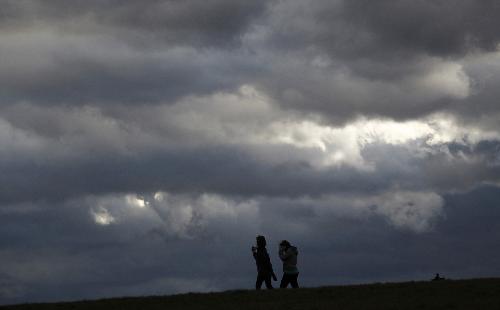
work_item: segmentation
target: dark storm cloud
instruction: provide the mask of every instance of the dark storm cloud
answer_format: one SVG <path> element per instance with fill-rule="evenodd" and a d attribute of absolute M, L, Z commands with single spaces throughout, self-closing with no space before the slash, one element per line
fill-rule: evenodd
<path fill-rule="evenodd" d="M 500 11 L 500 4 L 495 0 L 478 2 L 473 0 L 459 1 L 396 1 L 386 0 L 377 2 L 361 0 L 344 2 L 347 18 L 352 23 L 361 25 L 381 43 L 376 46 L 383 46 L 385 51 L 392 51 L 392 55 L 406 52 L 415 53 L 421 52 L 444 57 L 461 55 L 479 49 L 491 51 L 496 49 L 500 36 L 494 29 L 500 26 L 498 18 Z"/>
<path fill-rule="evenodd" d="M 498 43 L 496 28 L 498 7 L 494 2 L 463 1 L 457 4 L 448 1 L 432 2 L 428 1 L 404 2 L 383 1 L 377 4 L 362 1 L 260 2 L 218 1 L 210 4 L 200 1 L 153 1 L 139 4 L 135 2 L 79 2 L 75 5 L 59 2 L 16 1 L 7 3 L 3 11 L 2 44 L 0 51 L 4 60 L 0 65 L 0 80 L 2 84 L 1 105 L 14 104 L 21 101 L 70 105 L 83 104 L 102 106 L 108 103 L 167 103 L 192 94 L 198 95 L 234 90 L 244 84 L 255 85 L 270 95 L 284 108 L 319 114 L 333 124 L 344 123 L 360 115 L 387 116 L 396 119 L 412 119 L 446 109 L 455 111 L 455 102 L 463 103 L 474 89 L 475 76 L 468 78 L 468 71 L 462 68 L 461 58 L 473 52 L 493 51 Z"/>
<path fill-rule="evenodd" d="M 281 195 L 285 196 L 318 195 L 324 193 L 340 191 L 372 191 L 387 186 L 387 181 L 375 174 L 366 175 L 348 167 L 331 170 L 319 171 L 306 163 L 294 162 L 275 165 L 260 162 L 241 150 L 221 146 L 214 148 L 206 148 L 190 150 L 165 151 L 141 156 L 100 155 L 96 158 L 79 158 L 78 161 L 64 160 L 43 163 L 10 161 L 2 166 L 1 182 L 8 185 L 0 189 L 0 201 L 7 203 L 44 199 L 61 200 L 88 194 L 103 194 L 109 192 L 119 192 L 161 190 L 180 192 L 212 192 L 230 195 Z M 288 151 L 298 151 L 288 147 Z"/>
<path fill-rule="evenodd" d="M 392 62 L 396 61 L 402 64 L 414 57 L 424 54 L 441 57 L 451 57 L 460 56 L 479 49 L 489 51 L 495 50 L 500 39 L 500 35 L 495 31 L 500 25 L 497 17 L 500 12 L 500 6 L 495 0 L 478 2 L 473 0 L 455 1 L 442 0 L 438 1 L 385 0 L 381 1 L 356 0 L 352 1 L 310 1 L 306 3 L 282 2 L 277 5 L 275 11 L 280 18 L 278 22 L 283 22 L 283 27 L 277 27 L 276 38 L 282 38 L 284 46 L 300 48 L 299 43 L 323 48 L 333 55 L 353 59 L 358 58 L 384 60 Z M 292 28 L 284 27 L 288 22 Z M 303 15 L 298 11 L 303 10 Z"/>
<path fill-rule="evenodd" d="M 266 1 L 238 1 L 218 0 L 209 2 L 197 0 L 182 1 L 162 0 L 155 0 L 138 2 L 134 1 L 80 1 L 69 3 L 65 1 L 7 1 L 3 2 L 0 18 L 0 25 L 10 31 L 23 30 L 27 28 L 44 26 L 55 27 L 61 32 L 78 33 L 101 31 L 127 38 L 139 40 L 143 37 L 149 43 L 198 45 L 202 47 L 224 45 L 238 42 L 242 34 L 247 30 L 253 19 L 262 14 L 266 7 Z"/>
<path fill-rule="evenodd" d="M 0 80 L 2 84 L 1 105 L 11 104 L 21 101 L 57 104 L 84 104 L 101 105 L 108 102 L 128 103 L 149 103 L 168 102 L 180 96 L 233 89 L 248 80 L 259 68 L 249 56 L 238 50 L 240 40 L 254 19 L 264 12 L 266 5 L 264 1 L 215 1 L 210 3 L 203 1 L 151 1 L 147 3 L 131 1 L 85 1 L 70 4 L 64 1 L 12 1 L 6 3 L 0 14 L 0 33 L 2 44 L 0 51 L 3 60 L 0 66 Z"/>
<path fill-rule="evenodd" d="M 280 55 L 268 76 L 262 79 L 262 89 L 270 93 L 284 107 L 298 109 L 305 112 L 316 111 L 333 123 L 345 122 L 360 115 L 385 116 L 397 119 L 412 119 L 443 110 L 455 111 L 455 104 L 472 105 L 467 97 L 475 88 L 475 77 L 468 79 L 467 71 L 461 68 L 463 57 L 496 50 L 500 38 L 497 31 L 500 8 L 496 2 L 456 1 L 330 1 L 289 2 L 284 1 L 272 6 L 268 31 L 264 41 L 267 47 Z"/>
<path fill-rule="evenodd" d="M 14 63 L 0 65 L 4 69 L 0 75 L 3 90 L 0 99 L 3 105 L 10 105 L 23 101 L 52 105 L 82 105 L 86 104 L 102 106 L 110 103 L 119 104 L 149 104 L 170 103 L 182 96 L 191 95 L 199 95 L 219 91 L 231 91 L 247 81 L 249 77 L 257 74 L 260 69 L 255 62 L 244 54 L 229 54 L 215 51 L 203 53 L 190 48 L 175 48 L 161 52 L 134 49 L 112 39 L 100 38 L 59 39 L 49 34 L 46 42 L 19 44 L 15 43 L 11 46 L 4 45 L 0 50 L 5 50 L 5 57 Z M 29 63 L 38 58 L 39 63 L 32 63 L 31 67 L 25 63 Z M 16 53 L 20 49 L 28 49 L 21 54 Z"/>
<path fill-rule="evenodd" d="M 454 145 L 443 146 L 453 152 L 440 152 L 422 157 L 413 155 L 413 150 L 405 147 L 377 144 L 366 147 L 362 155 L 377 168 L 373 171 L 364 171 L 348 166 L 317 168 L 306 162 L 298 161 L 275 163 L 258 160 L 244 148 L 229 148 L 221 145 L 207 148 L 160 150 L 140 155 L 122 155 L 118 153 L 73 156 L 55 161 L 37 160 L 31 157 L 6 161 L 2 164 L 1 182 L 8 185 L 0 189 L 0 202 L 11 203 L 42 200 L 62 201 L 70 198 L 92 194 L 100 195 L 110 192 L 143 192 L 163 190 L 181 193 L 194 193 L 211 192 L 220 194 L 249 197 L 262 195 L 291 197 L 314 196 L 336 193 L 378 193 L 393 187 L 400 187 L 412 190 L 436 190 L 440 192 L 468 190 L 483 182 L 499 182 L 498 141 L 482 142 L 474 149 L 467 148 L 468 152 L 453 151 Z M 295 147 L 280 147 L 273 150 L 278 153 L 301 152 Z"/>

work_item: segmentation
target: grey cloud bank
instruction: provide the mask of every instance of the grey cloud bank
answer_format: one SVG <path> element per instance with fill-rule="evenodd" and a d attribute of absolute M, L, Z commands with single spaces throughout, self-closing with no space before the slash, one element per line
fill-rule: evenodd
<path fill-rule="evenodd" d="M 253 287 L 254 267 L 249 248 L 257 233 L 268 236 L 271 254 L 281 238 L 299 245 L 301 276 L 305 285 L 356 283 L 371 281 L 426 279 L 437 271 L 453 277 L 499 276 L 496 223 L 500 198 L 500 110 L 497 85 L 500 78 L 499 26 L 500 6 L 494 1 L 174 1 L 4 1 L 0 15 L 0 304 Z"/>

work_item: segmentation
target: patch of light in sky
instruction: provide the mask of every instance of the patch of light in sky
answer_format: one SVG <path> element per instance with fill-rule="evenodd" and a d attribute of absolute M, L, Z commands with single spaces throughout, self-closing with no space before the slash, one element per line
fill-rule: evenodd
<path fill-rule="evenodd" d="M 101 206 L 96 210 L 92 209 L 90 211 L 96 224 L 105 226 L 115 222 L 115 218 L 111 215 L 107 209 Z"/>
<path fill-rule="evenodd" d="M 289 144 L 299 148 L 315 149 L 322 155 L 314 159 L 313 165 L 321 166 L 350 165 L 362 169 L 373 169 L 364 159 L 361 154 L 362 149 L 369 144 L 378 143 L 397 145 L 402 145 L 419 140 L 429 146 L 452 142 L 465 143 L 476 142 L 486 138 L 500 139 L 500 135 L 496 132 L 486 132 L 478 128 L 461 127 L 451 116 L 437 114 L 418 120 L 400 122 L 387 119 L 373 119 L 361 118 L 343 127 L 333 127 L 321 125 L 311 121 L 291 122 L 276 122 L 272 125 L 270 131 L 275 135 L 267 135 L 267 143 Z"/>
<path fill-rule="evenodd" d="M 134 206 L 139 208 L 143 208 L 146 207 L 146 203 L 147 204 L 145 200 L 140 198 L 136 195 L 130 194 L 131 195 L 126 195 L 126 200 L 129 205 Z"/>
<path fill-rule="evenodd" d="M 156 201 L 161 202 L 164 200 L 166 193 L 162 192 L 156 192 L 153 197 Z"/>

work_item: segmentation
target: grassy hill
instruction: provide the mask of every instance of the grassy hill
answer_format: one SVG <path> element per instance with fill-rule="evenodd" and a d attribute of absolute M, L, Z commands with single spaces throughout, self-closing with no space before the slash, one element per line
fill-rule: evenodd
<path fill-rule="evenodd" d="M 30 309 L 43 310 L 54 309 L 58 310 L 75 309 L 113 309 L 130 310 L 135 309 L 148 310 L 159 309 L 166 310 L 181 309 L 185 310 L 196 309 L 224 309 L 253 310 L 264 309 L 268 310 L 277 309 L 361 309 L 365 310 L 374 309 L 403 309 L 407 310 L 416 309 L 500 309 L 500 279 L 474 279 L 468 280 L 429 282 L 414 282 L 309 288 L 264 291 L 250 291 L 242 290 L 217 293 L 193 293 L 177 295 L 106 299 L 100 300 L 63 303 L 34 304 L 0 307 L 1 310 L 14 309 L 19 310 Z"/>

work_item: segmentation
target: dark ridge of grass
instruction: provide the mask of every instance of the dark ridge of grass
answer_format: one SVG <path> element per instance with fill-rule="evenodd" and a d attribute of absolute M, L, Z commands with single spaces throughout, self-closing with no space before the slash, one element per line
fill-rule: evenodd
<path fill-rule="evenodd" d="M 296 310 L 315 309 L 337 309 L 341 310 L 361 309 L 365 310 L 378 309 L 402 309 L 406 310 L 419 309 L 469 309 L 473 310 L 500 309 L 500 279 L 493 279 L 449 280 L 433 282 L 414 282 L 374 284 L 309 288 L 264 291 L 238 290 L 215 293 L 193 293 L 165 296 L 131 297 L 72 302 L 54 303 L 26 304 L 0 307 L 1 310 L 49 310 L 111 309 L 130 310 L 136 309 L 147 310 L 166 309 L 170 310 L 181 309 L 185 310 L 198 309 L 222 309 L 255 310 L 264 309 L 268 310 L 279 309 Z"/>

